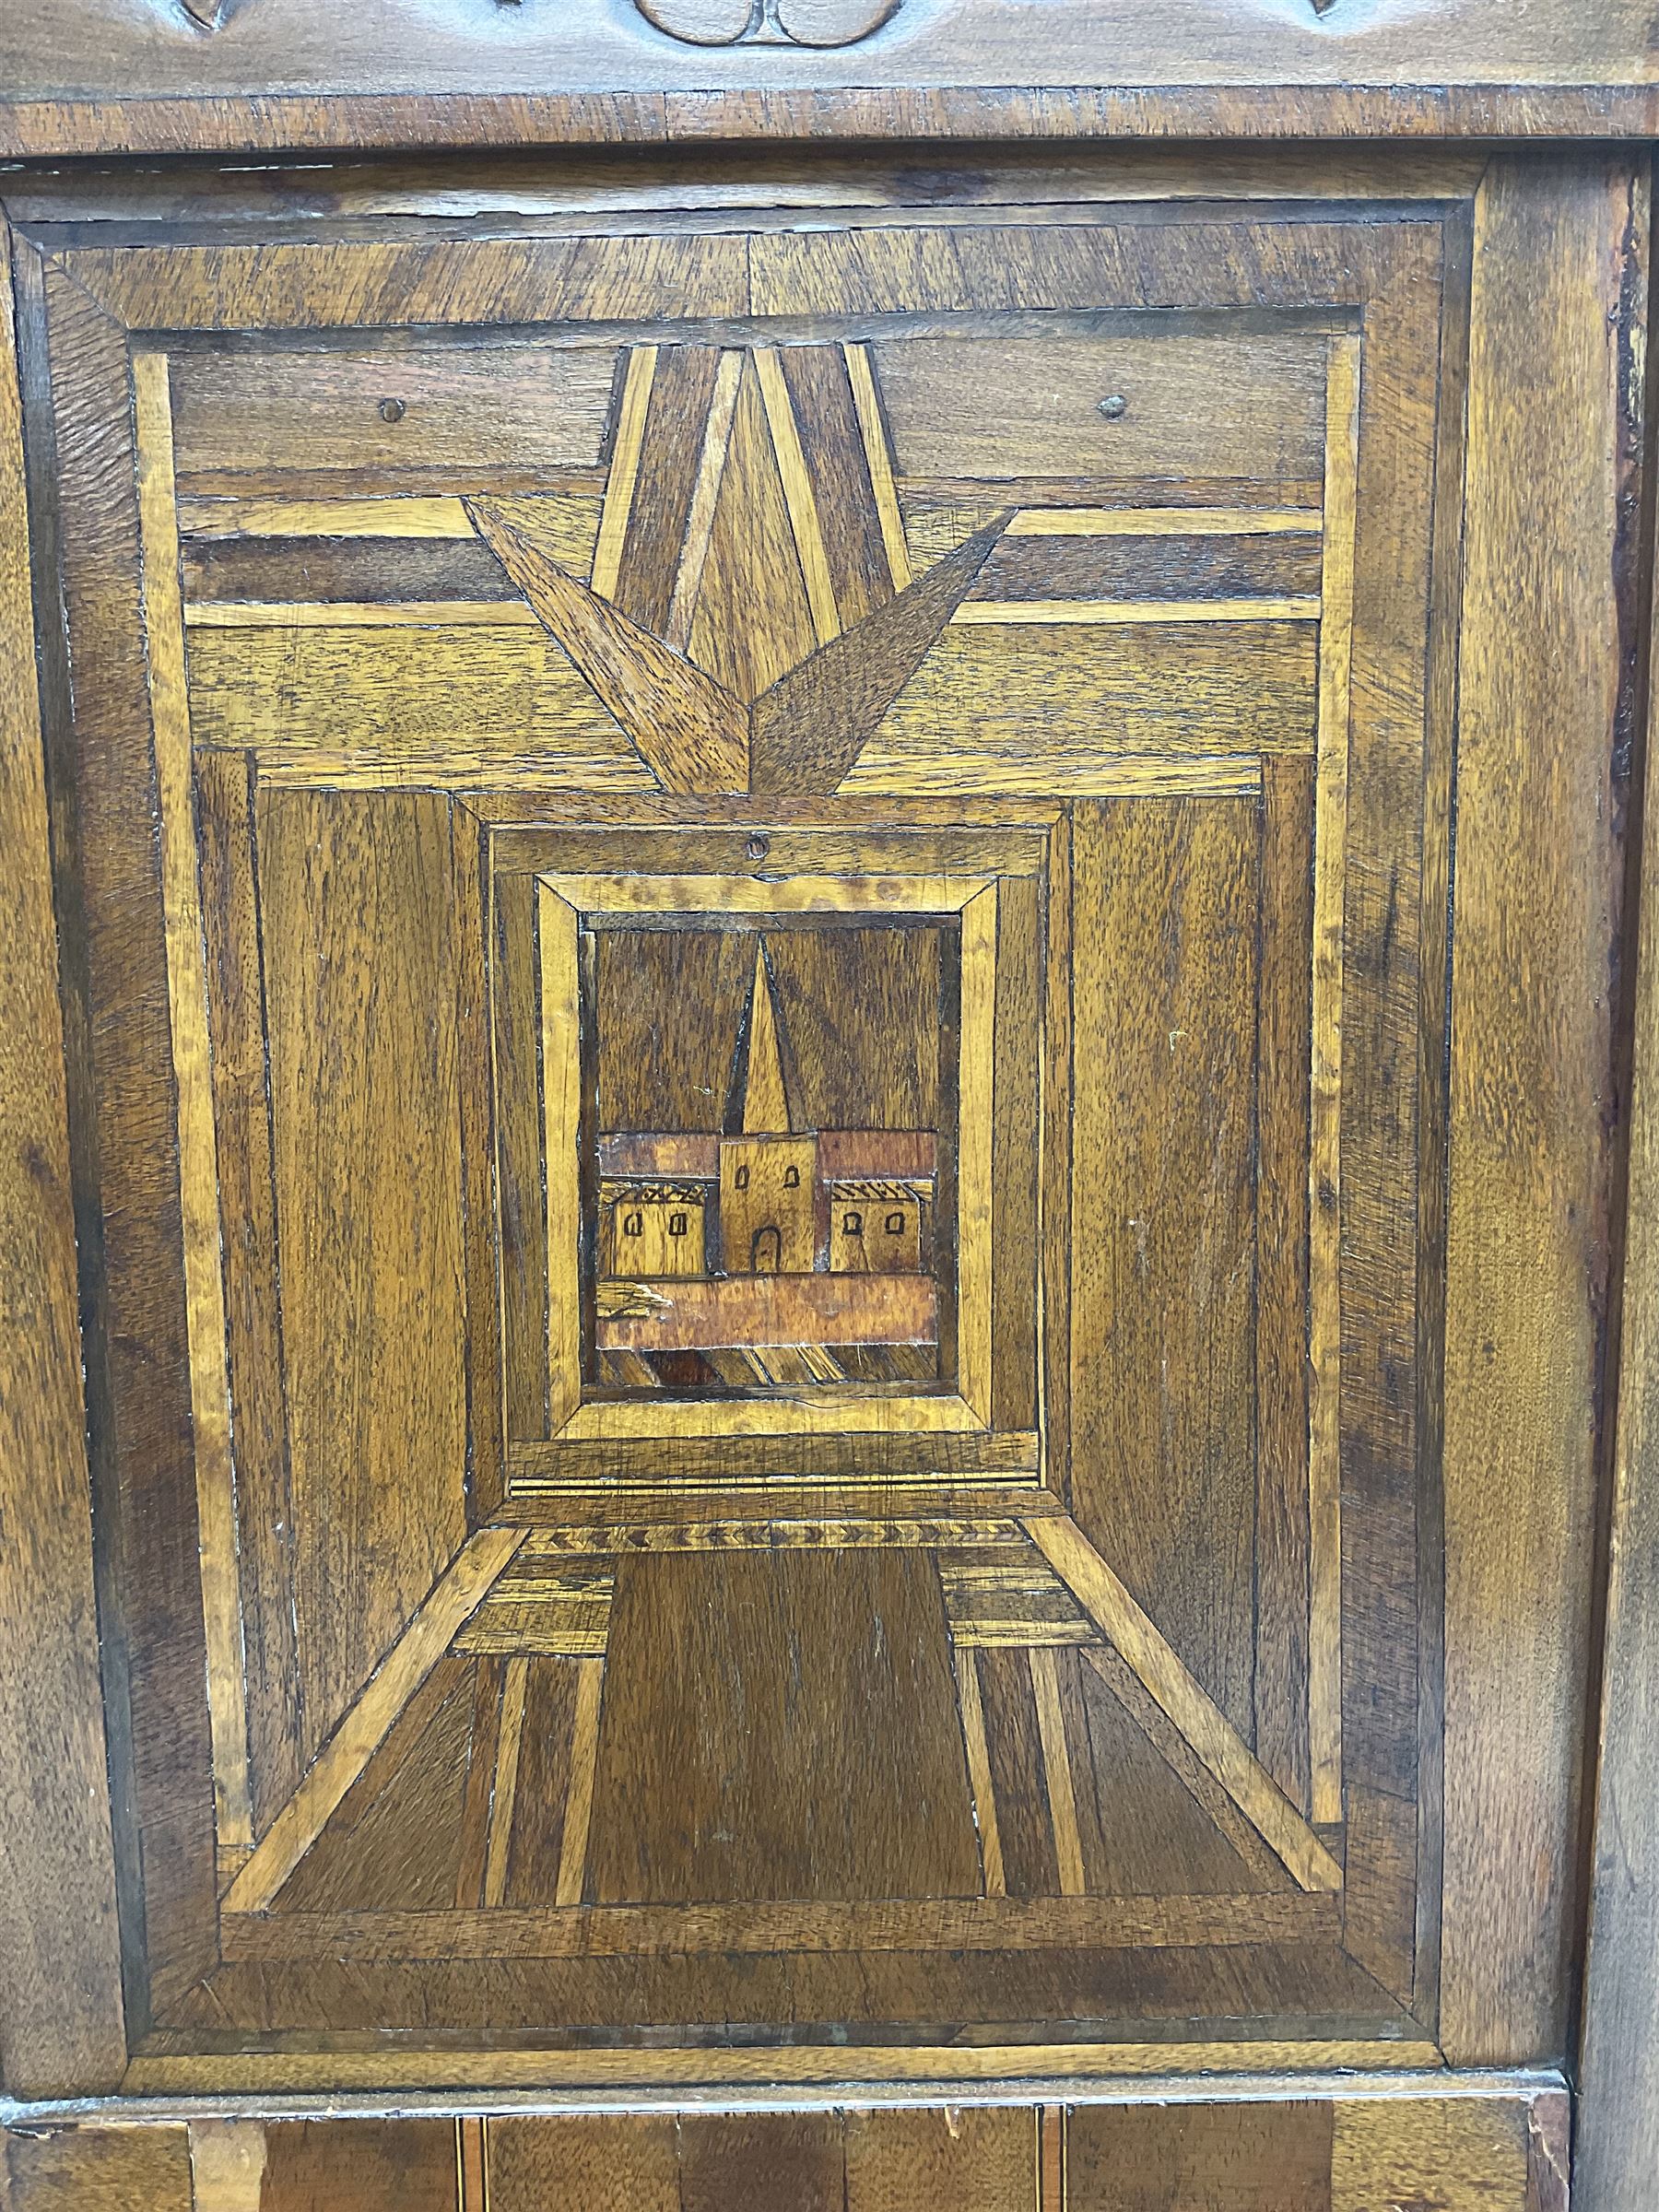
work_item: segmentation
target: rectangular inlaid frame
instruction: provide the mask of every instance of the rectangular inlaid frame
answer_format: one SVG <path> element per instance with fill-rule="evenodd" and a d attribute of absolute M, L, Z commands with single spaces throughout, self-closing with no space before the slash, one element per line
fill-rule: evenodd
<path fill-rule="evenodd" d="M 71 637 L 108 644 L 76 688 L 74 722 L 55 732 L 94 865 L 66 894 L 85 902 L 88 971 L 122 982 L 124 1016 L 97 1032 L 76 1110 L 98 1135 L 87 1205 L 130 1186 L 119 1130 L 131 1111 L 147 1129 L 174 1127 L 175 1076 L 155 851 L 142 833 L 154 787 L 152 682 L 146 685 L 138 595 L 140 519 L 135 505 L 95 490 L 128 437 L 129 330 L 323 329 L 341 316 L 321 247 L 232 243 L 55 252 L 47 271 L 36 373 L 56 420 L 66 606 Z M 163 1835 L 179 1839 L 166 1874 L 141 1890 L 128 1866 L 125 1941 L 166 2053 L 200 2047 L 177 2002 L 200 1973 L 201 1931 L 214 1924 L 211 1794 L 201 1634 L 172 1626 L 200 1606 L 188 1332 L 176 1149 L 163 1144 L 147 1248 L 112 1239 L 92 1303 L 96 1359 L 108 1363 L 116 1421 L 98 1441 L 101 1569 L 106 1614 L 121 1622 L 133 1723 L 123 1759 L 146 1865 L 159 1869 Z M 677 267 L 673 307 L 640 276 L 621 241 L 478 245 L 440 271 L 419 246 L 359 242 L 362 285 L 349 312 L 360 327 L 479 318 L 522 323 L 572 317 L 890 312 L 985 306 L 1161 305 L 1140 250 L 1087 224 L 1044 231 L 1039 254 L 1014 218 L 1006 225 L 923 229 L 900 264 L 883 264 L 877 226 L 799 241 L 782 234 L 689 240 Z M 1425 637 L 1430 619 L 1428 542 L 1400 545 L 1384 488 L 1431 467 L 1432 415 L 1380 403 L 1369 417 L 1361 391 L 1352 688 L 1356 699 L 1386 688 L 1394 710 L 1351 754 L 1346 798 L 1349 870 L 1344 933 L 1349 976 L 1361 975 L 1374 1015 L 1346 1029 L 1345 1065 L 1418 1036 L 1419 887 L 1390 876 L 1386 918 L 1376 909 L 1374 851 L 1424 806 Z M 1431 393 L 1439 359 L 1442 224 L 1422 214 L 1385 227 L 1320 218 L 1218 226 L 1182 215 L 1170 239 L 1206 270 L 1205 304 L 1324 312 L 1361 332 L 1367 391 Z M 1344 1311 L 1342 1494 L 1346 1620 L 1416 1618 L 1418 1440 L 1395 1383 L 1416 1362 L 1416 1324 L 1366 1316 L 1358 1283 Z M 1418 1758 L 1416 1631 L 1380 1653 L 1359 1630 L 1342 1641 L 1349 1792 L 1409 1804 Z M 1405 1086 L 1391 1114 L 1343 1125 L 1341 1206 L 1359 1221 L 1377 1191 L 1417 1185 L 1418 1093 Z M 1371 1872 L 1356 1830 L 1347 1862 L 1348 1920 L 1368 1944 L 1391 1912 L 1382 1860 Z M 1371 1952 L 1409 2000 L 1417 1943 L 1390 1925 Z M 144 1612 L 133 1548 L 144 1532 L 160 1545 Z M 1413 1237 L 1387 1264 L 1412 1279 L 1419 1264 Z M 145 1384 L 122 1370 L 127 1345 L 144 1346 Z M 165 1739 L 174 1759 L 164 1777 L 148 1748 Z"/>

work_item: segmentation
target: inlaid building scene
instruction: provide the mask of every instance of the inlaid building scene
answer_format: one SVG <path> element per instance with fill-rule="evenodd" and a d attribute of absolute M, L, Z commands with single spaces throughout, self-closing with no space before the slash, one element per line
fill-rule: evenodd
<path fill-rule="evenodd" d="M 724 1043 L 725 1082 L 691 1082 L 679 1116 L 700 1126 L 611 1128 L 638 1088 L 638 1074 L 599 1038 L 594 1380 L 613 1388 L 741 1389 L 782 1384 L 933 1381 L 940 1375 L 940 1272 L 948 1273 L 940 1204 L 939 1137 L 934 1126 L 893 1126 L 903 1101 L 884 1057 L 861 1084 L 860 1054 L 877 1054 L 903 1022 L 926 1024 L 942 983 L 939 929 L 905 929 L 877 950 L 872 930 L 735 931 L 716 948 L 715 1004 L 730 999 L 735 964 L 747 964 L 747 990 L 732 1018 L 709 1021 L 681 985 L 708 965 L 711 932 L 596 933 L 601 970 L 644 959 L 670 987 L 655 1004 L 691 1030 L 717 1069 Z M 899 1050 L 899 1070 L 923 1071 L 936 1123 L 940 1045 L 935 1033 Z M 794 1019 L 784 1011 L 780 976 L 794 978 Z M 918 955 L 918 976 L 897 968 L 908 947 Z M 862 1103 L 863 1125 L 833 1125 Z"/>

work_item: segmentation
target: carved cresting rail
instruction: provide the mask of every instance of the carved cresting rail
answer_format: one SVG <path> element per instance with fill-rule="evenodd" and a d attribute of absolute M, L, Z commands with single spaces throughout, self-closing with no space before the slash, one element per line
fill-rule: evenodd
<path fill-rule="evenodd" d="M 723 47 L 744 44 L 831 48 L 856 44 L 896 15 L 903 0 L 633 0 L 640 15 L 657 29 L 680 41 L 701 46 Z M 203 29 L 217 29 L 233 11 L 237 0 L 179 0 L 185 12 Z M 501 0 L 502 5 L 521 5 L 523 0 Z M 1315 0 L 1316 5 L 1329 6 L 1332 0 Z"/>

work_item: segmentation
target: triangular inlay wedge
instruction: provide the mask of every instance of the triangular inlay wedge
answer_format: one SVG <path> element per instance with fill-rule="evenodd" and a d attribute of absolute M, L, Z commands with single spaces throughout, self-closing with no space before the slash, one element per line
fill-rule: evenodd
<path fill-rule="evenodd" d="M 894 598 L 818 651 L 766 693 L 752 710 L 751 773 L 754 791 L 821 794 L 834 791 L 968 594 L 1011 517 L 1004 513 Z"/>
<path fill-rule="evenodd" d="M 629 736 L 641 757 L 666 790 L 682 794 L 741 792 L 747 788 L 748 716 L 741 703 L 721 686 L 598 596 L 524 537 L 494 501 L 467 501 L 473 521 L 530 606 Z"/>

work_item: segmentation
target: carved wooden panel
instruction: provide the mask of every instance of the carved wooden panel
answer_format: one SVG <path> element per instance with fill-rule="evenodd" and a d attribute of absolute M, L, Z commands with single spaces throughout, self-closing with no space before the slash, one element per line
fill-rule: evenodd
<path fill-rule="evenodd" d="M 69 245 L 47 264 L 38 335 L 57 425 L 95 1170 L 104 1224 L 97 1299 L 101 1603 L 122 1778 L 128 1969 L 148 2011 L 133 2087 L 265 2049 L 404 2053 L 413 2078 L 482 2048 L 509 2066 L 679 2051 L 689 2067 L 903 2071 L 943 2045 L 1037 2044 L 1061 2068 L 1300 2041 L 1370 2062 L 1433 2051 L 1436 1896 L 1435 1527 L 1418 1438 L 1441 1260 L 1436 1170 L 1447 773 L 1432 494 L 1460 417 L 1442 387 L 1442 221 L 1157 210 L 949 221 L 898 214 L 650 234 Z"/>

